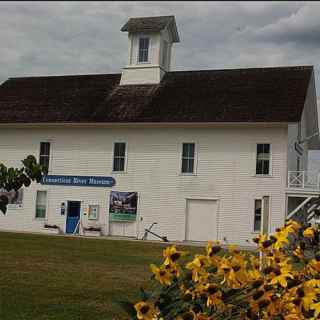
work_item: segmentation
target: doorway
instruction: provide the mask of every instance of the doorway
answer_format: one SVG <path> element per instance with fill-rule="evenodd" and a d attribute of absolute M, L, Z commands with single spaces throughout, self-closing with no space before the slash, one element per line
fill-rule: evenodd
<path fill-rule="evenodd" d="M 186 240 L 196 241 L 200 241 L 217 240 L 217 212 L 218 208 L 216 200 L 209 200 L 187 199 L 186 225 Z"/>
<path fill-rule="evenodd" d="M 78 224 L 80 218 L 80 214 L 81 202 L 79 201 L 68 201 L 67 211 L 66 224 L 66 232 L 67 234 L 74 233 L 75 230 Z"/>

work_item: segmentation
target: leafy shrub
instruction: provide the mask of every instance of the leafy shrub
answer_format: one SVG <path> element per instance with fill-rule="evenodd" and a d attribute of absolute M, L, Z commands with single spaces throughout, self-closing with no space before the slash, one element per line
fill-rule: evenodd
<path fill-rule="evenodd" d="M 195 255 L 191 261 L 183 262 L 187 253 L 179 250 L 174 246 L 168 247 L 163 251 L 164 261 L 160 266 L 151 265 L 152 279 L 157 282 L 156 289 L 151 292 L 142 291 L 141 301 L 134 305 L 135 312 L 134 319 L 147 320 L 161 319 L 166 320 L 172 319 L 183 320 L 207 320 L 230 319 L 253 320 L 264 319 L 285 320 L 320 319 L 320 273 L 319 232 L 318 227 L 304 226 L 290 219 L 282 228 L 278 228 L 272 236 L 261 235 L 254 239 L 260 256 L 242 252 L 235 246 L 229 246 L 227 250 L 223 250 L 219 242 L 209 242 L 204 253 Z"/>

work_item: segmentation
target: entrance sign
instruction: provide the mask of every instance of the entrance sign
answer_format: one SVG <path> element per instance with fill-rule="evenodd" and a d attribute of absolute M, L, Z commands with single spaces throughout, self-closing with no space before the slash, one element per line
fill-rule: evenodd
<path fill-rule="evenodd" d="M 138 196 L 137 192 L 121 192 L 111 191 L 110 196 L 109 221 L 136 221 L 137 207 L 137 200 Z"/>
<path fill-rule="evenodd" d="M 93 176 L 74 176 L 52 175 L 46 175 L 48 176 L 43 176 L 41 183 L 41 184 L 48 185 L 52 185 L 75 186 L 98 187 L 111 187 L 115 185 L 115 180 L 113 177 Z"/>

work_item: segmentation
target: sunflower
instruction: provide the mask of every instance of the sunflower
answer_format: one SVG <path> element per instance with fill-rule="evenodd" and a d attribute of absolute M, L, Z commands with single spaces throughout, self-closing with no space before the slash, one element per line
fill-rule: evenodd
<path fill-rule="evenodd" d="M 207 276 L 208 272 L 204 269 L 209 265 L 208 257 L 203 255 L 195 255 L 195 258 L 190 262 L 186 264 L 186 268 L 190 270 L 192 270 L 192 279 L 194 282 L 198 282 L 199 281 L 201 276 Z"/>
<path fill-rule="evenodd" d="M 141 302 L 136 303 L 134 307 L 137 313 L 137 319 L 142 320 L 156 320 L 159 313 L 152 303 L 141 301 Z"/>
<path fill-rule="evenodd" d="M 207 255 L 211 262 L 213 266 L 218 266 L 221 260 L 221 257 L 217 255 L 220 251 L 221 253 L 222 247 L 220 246 L 220 242 L 218 241 L 212 242 L 214 241 L 209 241 L 206 248 Z"/>
<path fill-rule="evenodd" d="M 284 288 L 288 287 L 287 286 L 287 282 L 288 278 L 294 279 L 292 272 L 289 267 L 281 267 L 283 268 L 278 268 L 273 270 L 273 276 L 270 282 L 271 286 L 272 285 L 278 284 Z"/>
<path fill-rule="evenodd" d="M 307 238 L 314 238 L 315 234 L 315 229 L 313 227 L 309 227 L 305 229 L 303 233 L 303 236 Z"/>
<path fill-rule="evenodd" d="M 285 225 L 285 228 L 288 233 L 296 233 L 301 229 L 301 225 L 297 222 L 293 220 L 288 220 Z"/>
<path fill-rule="evenodd" d="M 310 309 L 314 310 L 314 318 L 317 319 L 319 314 L 320 314 L 320 302 L 316 302 L 318 303 L 314 303 L 310 305 Z"/>
<path fill-rule="evenodd" d="M 188 252 L 183 251 L 179 251 L 177 250 L 175 245 L 168 247 L 167 248 L 163 250 L 163 255 L 165 259 L 164 264 L 165 265 L 176 263 L 179 258 L 188 254 Z"/>
<path fill-rule="evenodd" d="M 157 267 L 156 265 L 152 264 L 151 263 L 150 268 L 152 272 L 155 276 L 155 279 L 160 282 L 161 285 L 167 286 L 171 284 L 173 276 L 171 272 L 163 266 Z"/>

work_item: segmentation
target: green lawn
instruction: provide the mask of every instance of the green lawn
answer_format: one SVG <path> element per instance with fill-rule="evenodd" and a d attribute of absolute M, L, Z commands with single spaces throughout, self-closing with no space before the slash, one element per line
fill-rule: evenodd
<path fill-rule="evenodd" d="M 41 235 L 10 233 L 0 233 L 0 320 L 38 320 L 51 319 L 68 320 L 123 319 L 124 315 L 118 302 L 127 298 L 133 301 L 137 300 L 140 286 L 146 286 L 150 277 L 149 263 L 159 263 L 164 245 L 137 241 L 130 241 L 72 238 Z M 196 248 L 184 248 L 194 252 L 202 249 Z"/>

